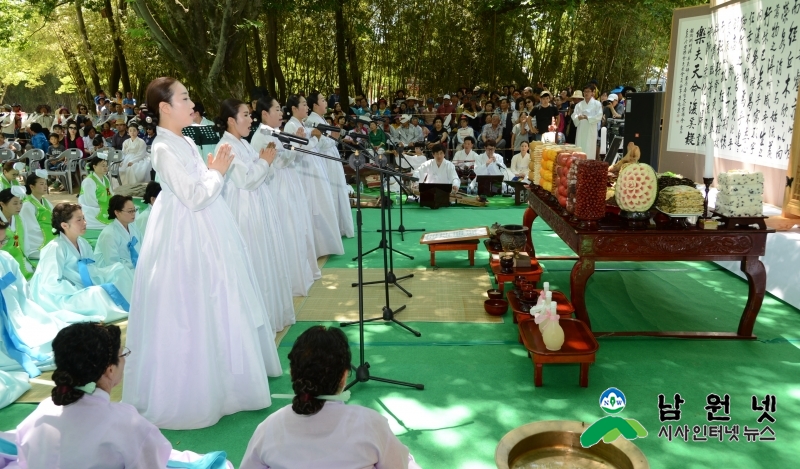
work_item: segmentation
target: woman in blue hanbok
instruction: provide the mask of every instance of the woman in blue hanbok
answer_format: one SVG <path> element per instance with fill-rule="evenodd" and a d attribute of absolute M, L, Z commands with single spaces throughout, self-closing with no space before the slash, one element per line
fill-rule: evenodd
<path fill-rule="evenodd" d="M 271 165 L 272 171 L 267 178 L 267 187 L 271 194 L 278 213 L 278 218 L 282 223 L 284 247 L 289 263 L 289 276 L 292 286 L 292 296 L 307 296 L 308 292 L 315 280 L 322 276 L 318 265 L 314 242 L 313 223 L 309 204 L 305 192 L 299 189 L 302 185 L 295 163 L 296 152 L 286 150 L 277 138 L 259 130 L 252 137 L 251 144 L 254 150 L 259 152 L 266 148 L 274 148 L 277 152 L 277 156 Z M 282 113 L 279 102 L 271 97 L 263 97 L 258 100 L 256 111 L 262 123 L 273 128 L 277 128 L 281 125 Z"/>
<path fill-rule="evenodd" d="M 221 103 L 217 127 L 226 130 L 217 145 L 217 150 L 226 143 L 230 145 L 234 156 L 233 163 L 226 174 L 223 195 L 230 208 L 242 234 L 255 270 L 258 286 L 265 300 L 267 316 L 265 320 L 270 323 L 273 333 L 295 323 L 291 281 L 289 277 L 289 264 L 285 249 L 281 223 L 273 199 L 265 181 L 272 170 L 271 165 L 276 155 L 275 149 L 263 149 L 258 154 L 244 138 L 249 134 L 252 121 L 246 104 L 236 99 L 227 99 Z"/>
<path fill-rule="evenodd" d="M 145 234 L 147 224 L 155 201 L 161 191 L 161 186 L 158 182 L 152 181 L 147 184 L 143 198 L 145 204 L 147 204 L 147 208 L 136 215 L 135 224 L 137 228 L 143 237 Z"/>
<path fill-rule="evenodd" d="M 328 159 L 321 160 L 325 167 L 332 193 L 334 205 L 336 209 L 338 223 L 341 235 L 350 238 L 354 237 L 354 226 L 350 201 L 351 187 L 347 184 L 342 162 Z M 312 109 L 305 121 L 306 125 L 322 124 L 328 125 L 323 116 L 327 108 L 325 97 L 322 93 L 312 92 L 309 97 Z M 320 136 L 318 140 L 317 151 L 335 158 L 341 158 L 335 140 L 327 136 Z"/>
<path fill-rule="evenodd" d="M 334 254 L 339 255 L 344 253 L 337 214 L 325 163 L 322 157 L 295 151 L 295 159 L 297 163 L 297 170 L 310 206 L 314 231 L 315 249 L 317 257 Z M 321 132 L 316 129 L 307 130 L 303 125 L 302 120 L 308 116 L 308 106 L 304 97 L 297 95 L 291 95 L 287 101 L 286 108 L 290 113 L 290 118 L 283 129 L 285 133 L 294 134 L 309 139 L 309 144 L 301 147 L 306 150 L 317 152 L 319 140 L 322 136 Z"/>
<path fill-rule="evenodd" d="M 21 272 L 26 279 L 30 279 L 33 275 L 34 269 L 29 260 L 25 257 L 23 249 L 24 241 L 24 234 L 23 223 L 19 215 L 22 205 L 21 201 L 25 196 L 25 190 L 20 186 L 13 186 L 10 188 L 0 190 L 0 220 L 7 225 L 7 232 L 9 241 L 0 248 L 11 255 L 19 264 Z"/>
<path fill-rule="evenodd" d="M 107 322 L 121 319 L 127 317 L 133 281 L 133 271 L 118 263 L 105 267 L 98 267 L 95 263 L 91 246 L 82 236 L 85 232 L 87 223 L 80 206 L 76 204 L 60 203 L 54 207 L 52 226 L 58 233 L 57 237 L 42 249 L 36 271 L 31 282 L 33 297 L 47 311 L 58 315 L 56 311 L 65 310 L 82 315 L 85 320 L 103 321 Z"/>
<path fill-rule="evenodd" d="M 131 196 L 113 195 L 109 201 L 109 218 L 113 221 L 103 230 L 98 238 L 94 251 L 94 257 L 98 267 L 106 267 L 119 263 L 131 269 L 136 267 L 141 246 L 142 236 L 134 222 L 136 215 L 136 209 Z"/>
<path fill-rule="evenodd" d="M 39 259 L 40 250 L 55 237 L 52 231 L 52 216 L 53 204 L 44 197 L 47 192 L 47 171 L 39 169 L 27 176 L 26 181 L 26 194 L 23 199 L 20 217 L 23 227 L 22 247 L 25 257 L 30 261 L 34 262 Z"/>

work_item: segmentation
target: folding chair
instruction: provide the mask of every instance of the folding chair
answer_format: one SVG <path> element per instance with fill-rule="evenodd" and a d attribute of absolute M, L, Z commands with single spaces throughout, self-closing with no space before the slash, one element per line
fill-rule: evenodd
<path fill-rule="evenodd" d="M 107 159 L 109 167 L 108 173 L 112 178 L 116 178 L 121 186 L 120 166 L 123 159 L 123 155 L 122 151 L 110 148 L 102 150 L 109 155 Z"/>
<path fill-rule="evenodd" d="M 79 166 L 83 157 L 83 152 L 78 149 L 74 148 L 66 150 L 59 155 L 65 157 L 66 159 L 64 163 L 66 169 L 61 171 L 53 170 L 48 170 L 48 174 L 59 178 L 63 177 L 69 194 L 72 194 L 72 173 L 75 172 L 80 179 L 81 171 Z"/>

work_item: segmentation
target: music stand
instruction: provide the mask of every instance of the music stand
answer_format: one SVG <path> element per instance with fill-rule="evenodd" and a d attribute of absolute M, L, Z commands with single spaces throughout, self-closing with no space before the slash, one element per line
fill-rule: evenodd
<path fill-rule="evenodd" d="M 420 183 L 419 186 L 420 199 L 419 204 L 422 208 L 426 206 L 432 209 L 437 209 L 441 207 L 448 207 L 450 204 L 450 193 L 452 190 L 452 185 L 447 183 Z"/>
<path fill-rule="evenodd" d="M 213 126 L 197 126 L 193 125 L 182 128 L 183 135 L 190 137 L 198 146 L 215 145 L 219 142 L 220 136 Z"/>
<path fill-rule="evenodd" d="M 502 194 L 502 187 L 504 176 L 502 175 L 479 175 L 477 178 L 477 194 L 489 197 Z"/>

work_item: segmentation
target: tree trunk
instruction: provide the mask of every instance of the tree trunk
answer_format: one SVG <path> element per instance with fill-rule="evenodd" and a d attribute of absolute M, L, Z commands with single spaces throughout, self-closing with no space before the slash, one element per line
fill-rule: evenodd
<path fill-rule="evenodd" d="M 114 20 L 113 8 L 110 0 L 104 0 L 104 7 L 107 13 L 107 18 L 112 38 L 112 42 L 115 56 L 117 61 L 124 91 L 132 91 L 127 63 L 124 53 L 122 40 L 115 19 Z M 118 82 L 114 82 L 115 86 Z M 108 90 L 113 92 L 116 90 Z"/>
<path fill-rule="evenodd" d="M 89 88 L 79 63 L 73 50 L 72 51 L 69 43 L 62 32 L 57 31 L 56 36 L 59 40 L 58 42 L 63 54 L 72 78 L 78 90 L 79 95 L 86 100 L 87 109 L 93 109 L 93 93 Z"/>
<path fill-rule="evenodd" d="M 349 103 L 349 88 L 347 70 L 347 53 L 345 45 L 346 24 L 344 19 L 343 8 L 343 4 L 344 0 L 337 0 L 336 4 L 335 17 L 336 34 L 335 35 L 337 60 L 337 68 L 340 92 L 340 102 L 345 103 Z"/>
<path fill-rule="evenodd" d="M 79 31 L 82 38 L 85 52 L 84 56 L 86 60 L 94 89 L 94 93 L 99 93 L 101 88 L 101 84 L 97 67 L 91 45 L 89 41 L 82 11 L 82 6 L 83 0 L 75 0 L 76 15 Z"/>
<path fill-rule="evenodd" d="M 268 82 L 270 94 L 280 102 L 285 103 L 287 96 L 286 80 L 282 72 L 278 57 L 278 34 L 277 13 L 274 11 L 267 11 L 267 43 L 268 67 L 270 74 L 274 77 L 274 81 L 270 79 Z M 276 81 L 279 92 L 276 96 L 275 91 Z"/>
<path fill-rule="evenodd" d="M 114 95 L 115 91 L 119 89 L 120 75 L 121 75 L 119 62 L 118 58 L 114 55 L 112 62 L 112 68 L 110 73 L 108 85 L 109 89 L 107 93 L 109 97 Z"/>
<path fill-rule="evenodd" d="M 252 72 L 252 68 L 249 59 L 249 51 L 245 45 L 244 50 L 245 59 L 244 61 L 246 66 L 245 81 L 245 86 L 247 90 L 247 95 L 252 99 L 255 94 L 256 85 L 253 76 Z"/>
<path fill-rule="evenodd" d="M 346 45 L 350 67 L 350 75 L 352 79 L 354 87 L 355 95 L 363 95 L 362 79 L 360 70 L 358 66 L 356 43 L 352 33 L 349 33 L 346 39 Z"/>
<path fill-rule="evenodd" d="M 255 59 L 257 66 L 258 78 L 259 82 L 259 86 L 263 88 L 267 88 L 267 80 L 264 67 L 264 59 L 261 41 L 258 28 L 253 25 L 252 30 L 255 54 Z"/>

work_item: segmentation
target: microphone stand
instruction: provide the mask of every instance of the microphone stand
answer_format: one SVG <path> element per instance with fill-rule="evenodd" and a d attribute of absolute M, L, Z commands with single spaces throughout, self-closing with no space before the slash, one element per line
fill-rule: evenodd
<path fill-rule="evenodd" d="M 365 285 L 376 284 L 384 284 L 385 304 L 382 310 L 382 316 L 360 321 L 363 322 L 369 322 L 382 320 L 386 322 L 391 321 L 415 335 L 420 338 L 421 333 L 411 328 L 402 322 L 398 321 L 394 316 L 406 308 L 405 304 L 393 311 L 390 306 L 389 284 L 392 284 L 404 292 L 409 298 L 412 294 L 396 283 L 400 280 L 413 277 L 413 274 L 397 278 L 393 271 L 393 262 L 387 257 L 387 253 L 391 248 L 383 248 L 384 280 L 369 282 L 364 282 L 363 278 L 359 278 L 357 283 L 352 284 L 353 287 L 357 287 L 361 290 Z M 382 168 L 372 168 L 379 172 L 382 176 L 381 185 L 381 201 L 384 196 L 383 191 L 384 175 L 393 175 L 407 178 L 409 177 L 399 173 Z M 387 246 L 386 241 L 385 218 L 383 212 L 385 204 L 381 204 L 381 215 L 382 235 L 381 246 Z M 359 248 L 359 254 L 354 260 L 358 259 L 359 265 L 362 265 L 364 256 Z M 340 323 L 341 328 L 350 325 L 355 324 L 355 322 Z M 361 151 L 367 151 L 362 148 Z M 417 178 L 411 178 L 413 181 Z M 391 237 L 389 241 L 391 244 Z M 391 263 L 391 270 L 389 266 Z"/>
<path fill-rule="evenodd" d="M 404 232 L 420 232 L 425 231 L 425 228 L 411 229 L 405 228 L 403 222 L 403 193 L 406 193 L 406 197 L 408 195 L 399 178 L 392 176 L 398 184 L 400 189 L 399 202 L 400 223 L 397 230 L 391 229 L 391 221 L 389 222 L 390 232 L 399 232 L 401 235 L 401 240 L 404 241 Z M 399 151 L 399 160 L 405 160 L 413 171 L 410 164 L 401 151 Z M 398 146 L 391 137 L 387 135 L 388 141 L 398 148 Z"/>
<path fill-rule="evenodd" d="M 370 375 L 370 365 L 365 359 L 364 323 L 376 319 L 364 320 L 363 268 L 363 257 L 358 255 L 358 296 L 359 320 L 355 322 L 359 323 L 359 365 L 356 369 L 356 378 L 343 389 L 348 390 L 359 382 L 375 381 L 424 390 L 424 385 L 400 381 Z M 361 191 L 359 185 L 356 185 L 356 219 L 357 249 L 360 254 L 363 248 L 362 237 L 362 227 L 363 221 L 360 200 Z M 357 149 L 350 159 L 350 163 L 356 173 L 357 178 L 360 177 L 360 171 L 364 163 L 364 158 Z M 387 306 L 383 307 L 385 312 L 388 308 L 388 286 L 387 288 Z M 375 168 L 382 173 L 389 170 Z M 342 327 L 353 323 L 341 323 Z M 314 152 L 302 151 L 306 153 L 314 154 Z M 334 159 L 325 155 L 318 155 Z"/>

